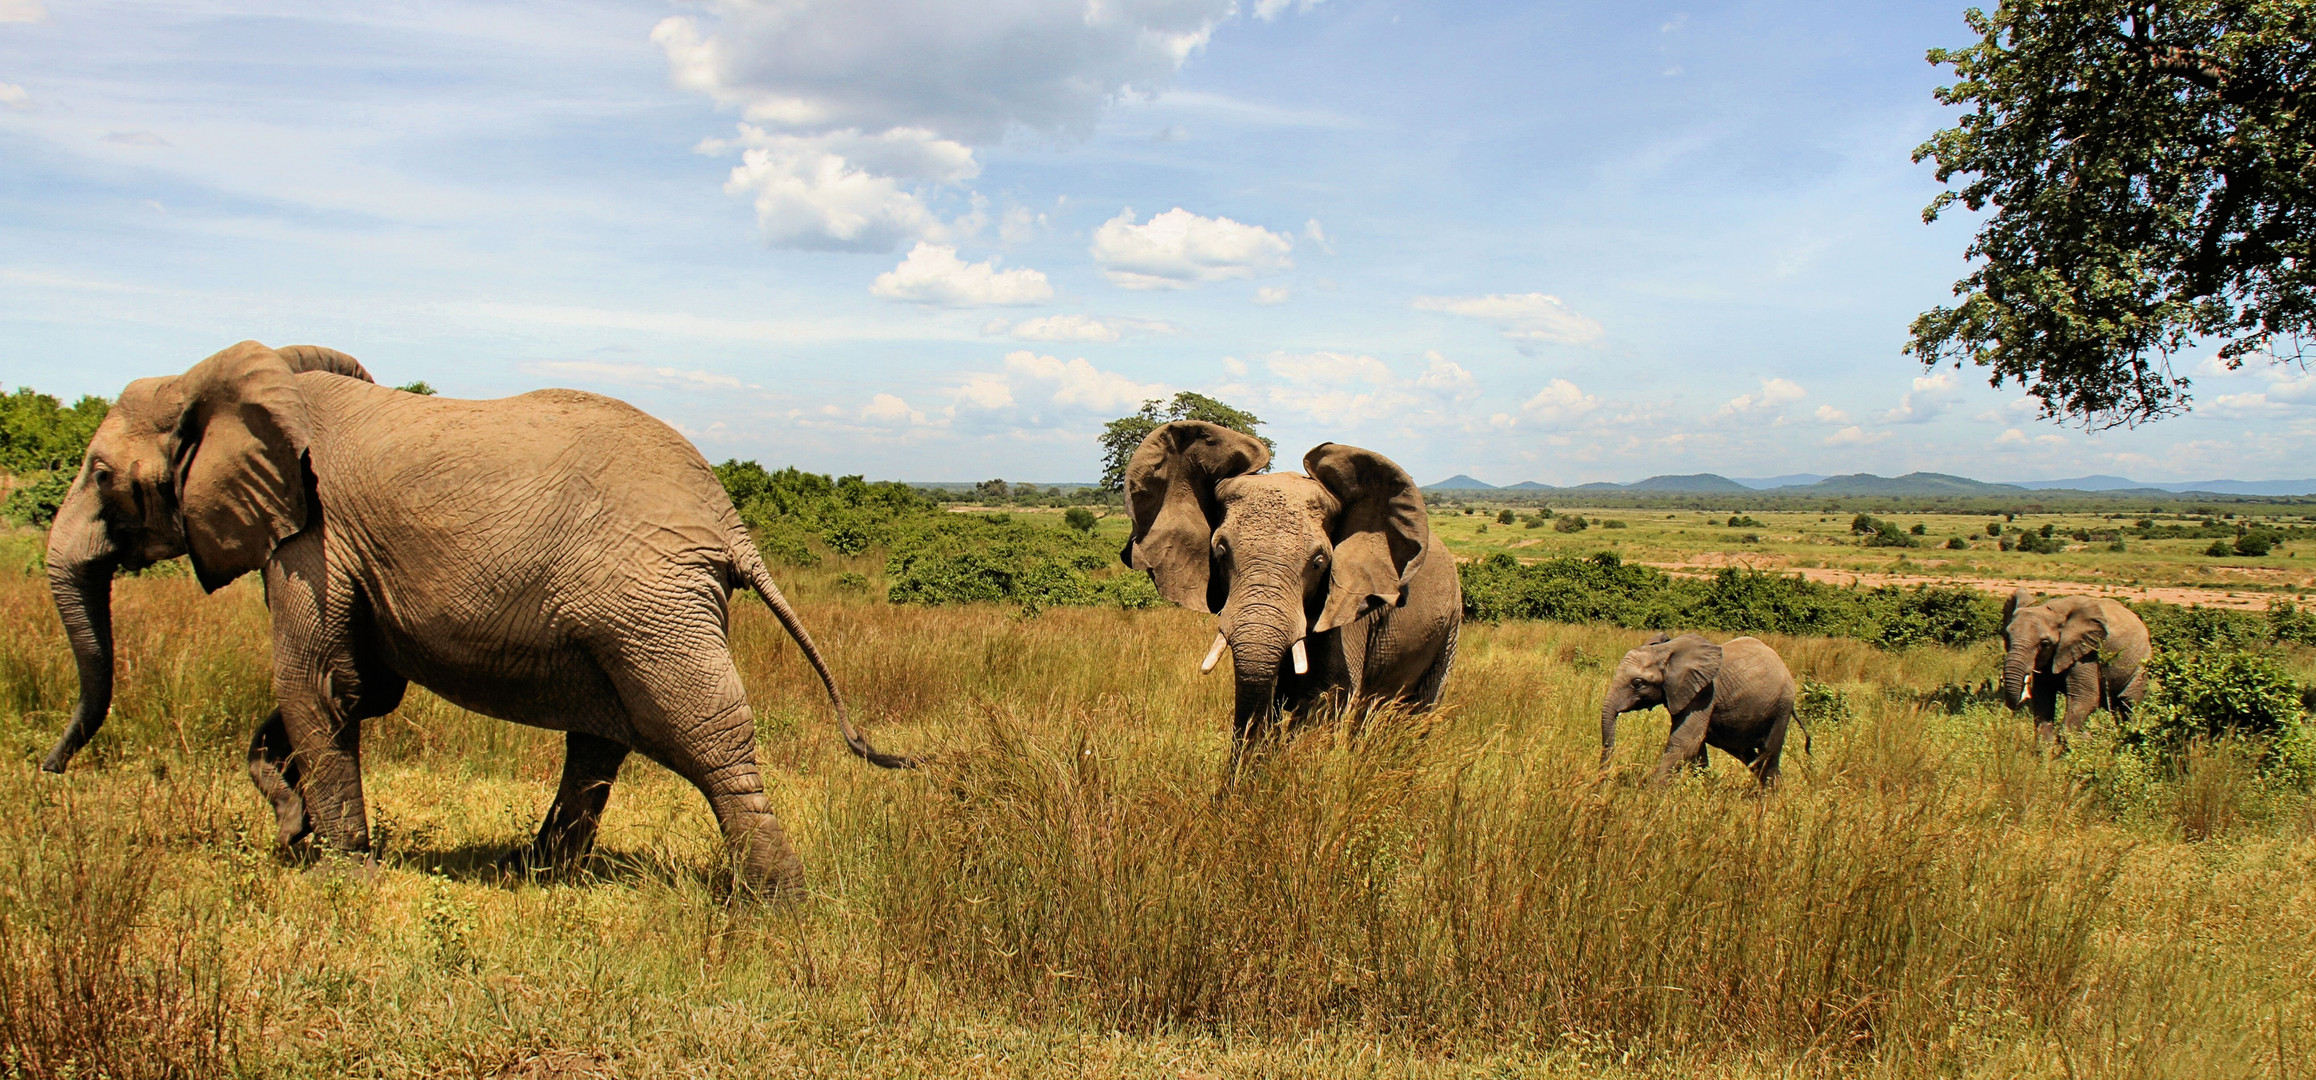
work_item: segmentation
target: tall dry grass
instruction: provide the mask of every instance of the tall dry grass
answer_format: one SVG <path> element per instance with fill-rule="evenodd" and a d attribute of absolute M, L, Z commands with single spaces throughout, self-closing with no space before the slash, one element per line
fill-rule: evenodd
<path fill-rule="evenodd" d="M 489 864 L 535 829 L 559 766 L 559 738 L 464 713 L 422 693 L 370 730 L 365 752 L 379 851 L 375 864 L 284 865 L 270 855 L 271 819 L 239 773 L 241 740 L 265 710 L 265 618 L 253 587 L 206 597 L 181 577 L 120 583 L 122 683 L 114 722 L 65 778 L 32 772 L 71 699 L 71 667 L 36 577 L 0 577 L 0 805 L 0 1000 L 8 1004 L 0 1074 L 225 1075 L 1140 1075 L 2313 1076 L 2316 854 L 2305 814 L 2262 828 L 2228 817 L 2217 771 L 2181 799 L 2207 839 L 2107 821 L 2011 718 L 1952 691 L 1991 672 L 1989 651 L 1882 653 L 1850 641 L 1776 639 L 1796 671 L 1843 690 L 1856 719 L 1816 730 L 1814 754 L 1790 745 L 1785 787 L 1764 797 L 1731 765 L 1657 791 L 1638 786 L 1662 716 L 1627 718 L 1633 744 L 1605 779 L 1594 768 L 1598 694 L 1633 632 L 1547 625 L 1470 626 L 1442 714 L 1304 731 L 1220 799 L 1229 684 L 1196 675 L 1203 620 L 1177 611 L 894 609 L 835 584 L 875 565 L 835 560 L 786 582 L 879 744 L 937 757 L 921 774 L 878 773 L 839 754 L 816 685 L 755 600 L 736 600 L 733 646 L 752 694 L 771 793 L 805 856 L 812 888 L 798 903 L 750 904 L 725 890 L 713 823 L 696 793 L 645 762 L 624 772 L 589 870 L 555 880 L 503 879 Z"/>

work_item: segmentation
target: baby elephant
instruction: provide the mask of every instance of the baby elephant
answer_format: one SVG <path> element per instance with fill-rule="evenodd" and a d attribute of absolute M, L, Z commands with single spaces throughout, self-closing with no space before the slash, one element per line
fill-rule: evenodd
<path fill-rule="evenodd" d="M 1659 783 L 1684 764 L 1704 765 L 1707 746 L 1720 748 L 1751 768 L 1762 787 L 1775 786 L 1788 725 L 1795 715 L 1796 683 L 1775 650 L 1756 638 L 1738 637 L 1718 646 L 1695 633 L 1673 638 L 1662 634 L 1622 657 L 1600 714 L 1604 767 L 1613 755 L 1618 715 L 1663 704 L 1672 716 L 1672 737 L 1649 782 Z"/>

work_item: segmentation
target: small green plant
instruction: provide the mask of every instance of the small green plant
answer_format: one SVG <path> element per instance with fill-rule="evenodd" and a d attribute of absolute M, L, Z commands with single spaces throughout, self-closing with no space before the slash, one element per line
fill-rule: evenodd
<path fill-rule="evenodd" d="M 869 587 L 869 579 L 863 574 L 856 571 L 848 571 L 839 575 L 834 584 L 840 589 L 853 592 L 866 592 Z"/>
<path fill-rule="evenodd" d="M 419 380 L 397 386 L 396 389 L 409 393 L 422 396 L 435 396 L 438 392 L 428 383 L 423 380 Z"/>
<path fill-rule="evenodd" d="M 1804 676 L 1795 703 L 1794 718 L 1807 726 L 1824 725 L 1838 725 L 1855 720 L 1855 713 L 1846 694 L 1835 687 Z"/>

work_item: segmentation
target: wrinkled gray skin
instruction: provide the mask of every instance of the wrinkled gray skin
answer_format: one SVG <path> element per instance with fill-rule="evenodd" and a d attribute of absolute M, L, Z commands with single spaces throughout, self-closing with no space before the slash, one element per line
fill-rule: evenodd
<path fill-rule="evenodd" d="M 1420 493 L 1406 472 L 1373 451 L 1326 442 L 1305 455 L 1306 474 L 1261 474 L 1271 455 L 1259 441 L 1230 429 L 1199 421 L 1178 421 L 1153 430 L 1129 461 L 1125 486 L 1134 532 L 1121 556 L 1129 566 L 1148 571 L 1162 597 L 1195 611 L 1218 613 L 1218 631 L 1231 653 L 1236 685 L 1231 773 L 1284 714 L 1299 714 L 1328 699 L 1356 706 L 1398 701 L 1426 710 L 1436 705 L 1452 663 L 1463 600 L 1453 558 L 1431 531 Z M 1290 648 L 1303 641 L 1309 669 L 1295 673 Z"/>
<path fill-rule="evenodd" d="M 362 722 L 393 711 L 411 680 L 474 712 L 568 733 L 564 777 L 534 845 L 516 856 L 534 867 L 566 864 L 588 852 L 618 768 L 632 748 L 676 771 L 703 791 L 751 883 L 783 889 L 800 881 L 800 865 L 763 793 L 749 706 L 726 644 L 727 597 L 735 585 L 756 589 L 798 644 L 826 687 L 849 747 L 888 768 L 910 762 L 874 751 L 853 729 L 824 661 L 775 584 L 707 462 L 676 432 L 615 399 L 555 389 L 494 401 L 442 400 L 376 386 L 354 359 L 326 349 L 240 343 L 175 376 L 131 382 L 99 428 L 50 533 L 47 560 L 53 594 L 79 667 L 81 695 L 69 726 L 42 767 L 59 773 L 106 719 L 114 680 L 109 587 L 114 574 L 185 554 L 210 592 L 247 573 L 263 573 L 272 624 L 276 711 L 255 734 L 248 759 L 253 780 L 273 803 L 283 844 L 320 843 L 361 853 L 370 843 L 358 760 Z"/>
<path fill-rule="evenodd" d="M 1670 639 L 1662 636 L 1624 655 L 1608 688 L 1601 713 L 1602 765 L 1607 765 L 1614 753 L 1617 718 L 1623 713 L 1664 705 L 1672 719 L 1671 737 L 1649 783 L 1660 783 L 1682 766 L 1704 767 L 1708 746 L 1721 749 L 1749 767 L 1762 787 L 1774 787 L 1779 777 L 1781 753 L 1794 712 L 1796 685 L 1785 664 L 1770 646 L 1752 637 L 1738 637 L 1718 646 L 1694 633 Z"/>
<path fill-rule="evenodd" d="M 2063 745 L 2064 737 L 2056 725 L 2056 696 L 2066 694 L 2065 731 L 2079 732 L 2090 712 L 2101 705 L 2125 719 L 2147 691 L 2142 667 L 2150 652 L 2150 633 L 2140 617 L 2118 601 L 2091 597 L 2059 597 L 2037 604 L 2022 586 L 2005 603 L 2001 634 L 2004 644 L 2003 693 L 2013 711 L 2028 706 L 2036 721 L 2038 741 L 2042 746 Z"/>

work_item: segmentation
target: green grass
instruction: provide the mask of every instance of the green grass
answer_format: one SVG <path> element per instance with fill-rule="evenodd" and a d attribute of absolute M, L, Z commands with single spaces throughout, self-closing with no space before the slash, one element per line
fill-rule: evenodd
<path fill-rule="evenodd" d="M 1640 632 L 1531 623 L 1468 626 L 1442 714 L 1311 730 L 1225 798 L 1216 798 L 1227 742 L 1228 676 L 1196 674 L 1209 620 L 1173 609 L 898 607 L 878 602 L 884 561 L 870 554 L 781 575 L 880 746 L 937 756 L 922 774 L 879 773 L 843 756 L 796 651 L 752 597 L 735 598 L 734 648 L 754 700 L 770 790 L 808 866 L 808 895 L 790 904 L 733 897 L 710 815 L 695 792 L 649 763 L 625 770 L 589 870 L 557 881 L 502 879 L 488 864 L 529 837 L 551 794 L 561 740 L 459 711 L 422 692 L 370 730 L 364 755 L 379 849 L 375 863 L 284 864 L 271 852 L 271 816 L 240 773 L 240 744 L 269 703 L 260 590 L 247 580 L 208 598 L 187 578 L 150 575 L 118 583 L 121 682 L 114 721 L 63 778 L 33 769 L 72 699 L 71 667 L 41 580 L 0 562 L 0 892 L 0 1074 L 335 1076 L 2045 1076 L 2312 1076 L 2316 1036 L 2316 828 L 2304 797 L 2254 792 L 2225 754 L 2210 756 L 2151 813 L 2119 818 L 1974 687 L 1994 672 L 1992 648 L 1880 651 L 1853 640 L 1773 638 L 1796 672 L 1844 694 L 1855 718 L 1816 729 L 1814 754 L 1790 747 L 1784 788 L 1764 798 L 1724 759 L 1704 778 L 1642 789 L 1663 718 L 1632 716 L 1614 773 L 1597 776 L 1597 706 L 1609 668 Z"/>

